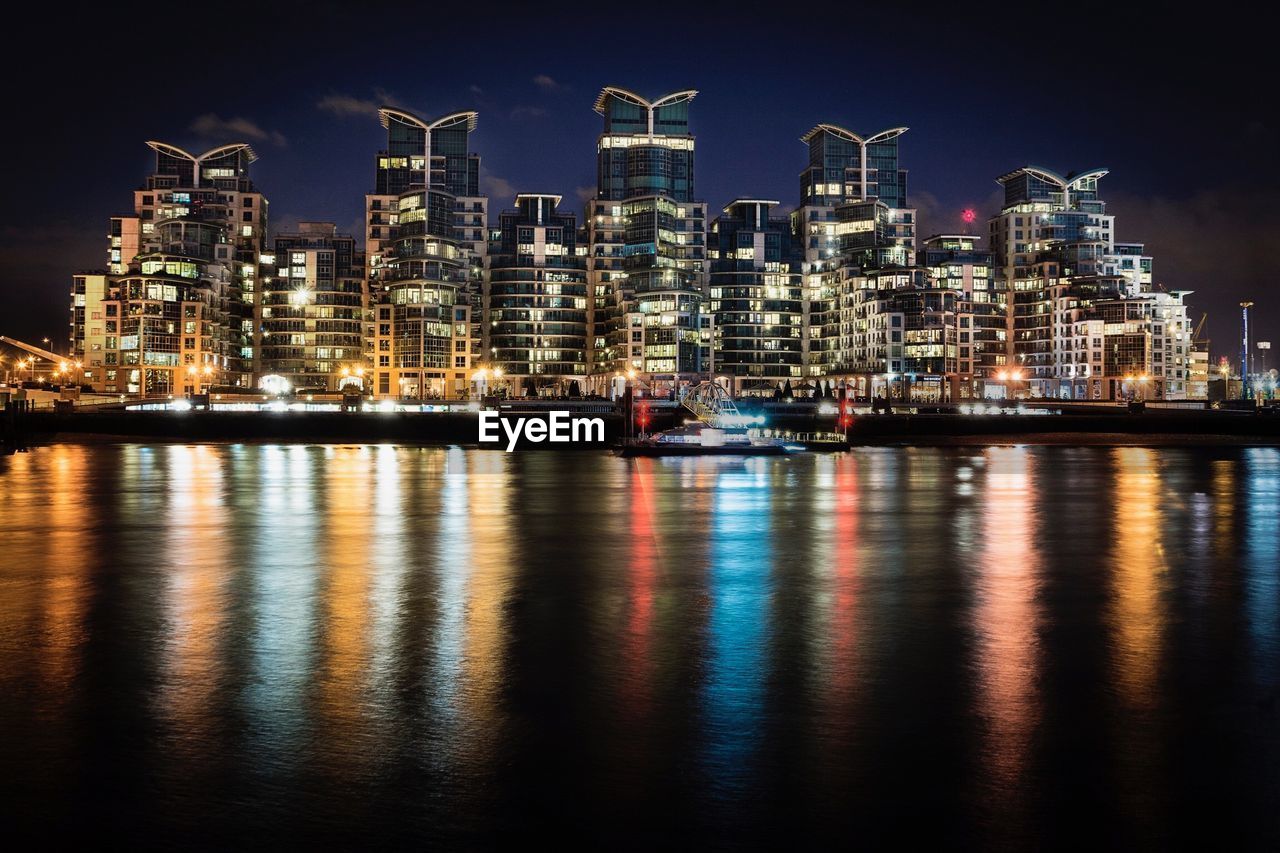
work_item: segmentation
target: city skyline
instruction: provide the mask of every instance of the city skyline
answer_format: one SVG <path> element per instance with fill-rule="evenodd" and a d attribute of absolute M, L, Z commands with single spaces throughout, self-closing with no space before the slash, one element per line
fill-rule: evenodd
<path fill-rule="evenodd" d="M 99 265 L 103 216 L 121 212 L 121 187 L 136 186 L 147 156 L 140 139 L 170 139 L 198 150 L 239 137 L 256 146 L 255 181 L 272 201 L 274 232 L 288 233 L 303 221 L 335 221 L 340 232 L 360 235 L 360 198 L 368 191 L 367 156 L 379 138 L 372 111 L 384 100 L 432 117 L 463 108 L 480 112 L 472 148 L 483 156 L 479 188 L 491 198 L 491 215 L 509 206 L 517 193 L 562 194 L 562 210 L 581 215 L 584 188 L 593 188 L 594 97 L 600 85 L 619 84 L 648 95 L 693 86 L 700 92 L 693 130 L 699 137 L 698 194 L 714 212 L 736 198 L 779 199 L 779 214 L 793 208 L 806 128 L 822 122 L 862 129 L 910 126 L 902 144 L 922 237 L 959 230 L 961 210 L 974 208 L 980 222 L 997 212 L 997 176 L 1028 163 L 1054 168 L 1097 162 L 1113 170 L 1108 202 L 1157 260 L 1156 281 L 1169 289 L 1195 290 L 1194 310 L 1208 310 L 1213 357 L 1238 353 L 1238 302 L 1254 298 L 1254 340 L 1273 338 L 1273 316 L 1256 273 L 1276 179 L 1259 165 L 1275 133 L 1269 117 L 1244 112 L 1236 87 L 1190 104 L 1185 83 L 1194 78 L 1201 90 L 1230 72 L 1227 67 L 1155 62 L 1200 37 L 1188 27 L 1158 35 L 1141 16 L 1110 12 L 1109 26 L 1073 47 L 1073 61 L 1104 60 L 1111 97 L 1087 99 L 1086 108 L 1056 106 L 1023 76 L 1050 77 L 1052 62 L 1029 75 L 1005 74 L 985 34 L 999 32 L 999 21 L 977 13 L 946 23 L 951 42 L 976 49 L 896 52 L 872 38 L 859 47 L 869 66 L 901 67 L 891 98 L 876 76 L 832 59 L 783 59 L 755 75 L 724 63 L 735 47 L 715 13 L 692 13 L 671 31 L 672 48 L 688 48 L 690 59 L 656 65 L 626 49 L 639 36 L 621 32 L 610 40 L 609 63 L 558 50 L 533 58 L 514 49 L 521 39 L 543 35 L 553 44 L 568 43 L 589 24 L 556 18 L 517 27 L 487 20 L 476 61 L 428 74 L 373 55 L 364 63 L 324 63 L 302 44 L 342 34 L 353 51 L 389 37 L 360 16 L 337 7 L 262 9 L 263 24 L 296 21 L 299 39 L 270 39 L 270 49 L 253 53 L 259 86 L 215 85 L 217 69 L 188 66 L 181 82 L 159 76 L 148 83 L 147 108 L 121 110 L 115 84 L 83 73 L 73 89 L 56 80 L 16 94 L 18 109 L 73 97 L 78 118 L 72 134 L 16 135 L 5 143 L 10 159 L 41 164 L 75 162 L 92 152 L 95 169 L 19 169 L 12 188 L 29 203 L 5 213 L 0 249 L 6 334 L 28 339 L 62 339 L 67 276 Z M 103 36 L 122 26 L 118 19 L 91 15 L 66 27 L 69 71 L 87 71 L 108 54 Z M 1229 127 L 1211 160 L 1187 125 L 1193 117 L 1197 127 Z M 777 15 L 768 26 L 781 39 L 817 32 L 806 21 Z M 229 67 L 248 56 L 248 47 L 231 38 L 224 44 Z M 763 24 L 744 19 L 735 33 L 744 39 L 760 35 Z M 855 13 L 827 12 L 833 27 Z M 1135 27 L 1145 27 L 1141 41 L 1124 38 Z M 863 11 L 870 30 L 885 21 Z M 821 66 L 822 74 L 806 76 L 808 64 Z M 1227 159 L 1233 169 L 1206 168 Z"/>
<path fill-rule="evenodd" d="M 933 403 L 1024 395 L 1082 400 L 1203 399 L 1207 394 L 1208 348 L 1187 314 L 1184 289 L 1162 292 L 1145 246 L 1121 233 L 1099 187 L 1107 168 L 1066 173 L 1026 165 L 998 178 L 1005 191 L 1000 215 L 989 220 L 990 249 L 981 248 L 970 209 L 958 234 L 928 236 L 919 252 L 920 223 L 899 149 L 902 125 L 866 134 L 822 122 L 803 135 L 809 161 L 799 180 L 799 206 L 786 217 L 771 216 L 776 200 L 739 198 L 715 218 L 695 189 L 694 89 L 651 96 L 605 85 L 592 108 L 604 120 L 597 141 L 597 185 L 578 232 L 575 218 L 557 215 L 558 195 L 517 194 L 520 217 L 491 226 L 489 201 L 480 188 L 481 156 L 471 145 L 479 114 L 460 110 L 430 120 L 390 105 L 376 110 L 388 141 L 373 156 L 374 187 L 365 197 L 363 246 L 328 223 L 300 223 L 298 236 L 271 232 L 269 202 L 249 173 L 258 156 L 246 141 L 223 144 L 196 155 L 168 142 L 148 141 L 156 161 L 127 214 L 111 217 L 105 272 L 73 276 L 69 358 L 96 392 L 196 393 L 199 386 L 337 391 L 350 385 L 380 398 L 463 399 L 486 372 L 506 376 L 520 394 L 619 394 L 615 378 L 638 376 L 655 393 L 674 394 L 710 378 L 732 393 L 765 392 L 783 380 L 837 380 L 860 399 L 880 394 Z"/>

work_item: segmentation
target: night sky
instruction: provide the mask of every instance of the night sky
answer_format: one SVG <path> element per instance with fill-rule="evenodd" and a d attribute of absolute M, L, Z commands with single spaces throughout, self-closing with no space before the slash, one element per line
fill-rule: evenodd
<path fill-rule="evenodd" d="M 716 210 L 736 196 L 769 197 L 794 207 L 807 151 L 797 138 L 820 121 L 865 133 L 905 124 L 900 161 L 909 171 L 909 198 L 921 213 L 920 235 L 960 229 L 962 208 L 977 207 L 979 235 L 998 204 L 997 175 L 1030 163 L 1062 173 L 1099 166 L 1112 169 L 1101 185 L 1121 241 L 1143 241 L 1155 259 L 1155 279 L 1169 289 L 1192 289 L 1193 318 L 1208 310 L 1213 357 L 1238 351 L 1239 300 L 1254 299 L 1254 339 L 1280 339 L 1280 293 L 1269 264 L 1280 227 L 1280 178 L 1273 164 L 1279 145 L 1273 81 L 1248 74 L 1247 67 L 1266 67 L 1274 50 L 1241 16 L 1207 15 L 1185 22 L 1172 15 L 1055 4 L 1063 13 L 956 6 L 892 14 L 841 4 L 559 3 L 506 8 L 499 3 L 407 4 L 110 4 L 87 14 L 35 3 L 6 23 L 10 39 L 46 57 L 38 63 L 6 51 L 5 192 L 0 234 L 0 333 L 30 340 L 66 338 L 68 278 L 77 270 L 103 267 L 108 216 L 125 211 L 154 157 L 143 141 L 156 138 L 200 150 L 226 141 L 250 141 L 260 156 L 252 176 L 270 200 L 275 230 L 303 220 L 330 220 L 358 235 L 363 194 L 372 187 L 372 157 L 386 138 L 373 111 L 386 102 L 432 117 L 461 108 L 480 112 L 472 147 L 482 156 L 482 189 L 491 195 L 491 215 L 520 191 L 558 192 L 575 212 L 594 187 L 595 140 L 601 125 L 591 106 L 602 85 L 618 85 L 652 97 L 681 87 L 700 90 L 690 112 L 697 139 L 696 192 Z"/>

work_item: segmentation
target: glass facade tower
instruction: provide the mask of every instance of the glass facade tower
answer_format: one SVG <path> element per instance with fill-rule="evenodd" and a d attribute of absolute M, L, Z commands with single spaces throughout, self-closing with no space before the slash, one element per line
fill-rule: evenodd
<path fill-rule="evenodd" d="M 598 185 L 595 199 L 587 207 L 588 262 L 592 292 L 592 373 L 605 383 L 622 372 L 637 371 L 653 389 L 671 390 L 702 378 L 709 357 L 700 312 L 705 293 L 705 204 L 694 198 L 693 173 L 694 138 L 689 128 L 689 105 L 697 93 L 687 89 L 650 100 L 622 88 L 606 87 L 596 100 L 595 109 L 605 120 L 598 142 Z"/>
<path fill-rule="evenodd" d="M 537 393 L 544 388 L 563 394 L 573 390 L 570 383 L 586 380 L 588 349 L 588 286 L 586 270 L 586 248 L 581 242 L 575 214 L 559 212 L 560 195 L 524 194 L 516 196 L 514 209 L 501 212 L 490 246 L 484 306 L 486 345 L 484 349 L 491 367 L 501 370 L 512 390 Z"/>
<path fill-rule="evenodd" d="M 257 320 L 261 256 L 268 225 L 267 201 L 249 179 L 248 168 L 257 157 L 247 143 L 222 145 L 197 155 L 165 142 L 147 142 L 156 155 L 155 170 L 134 193 L 133 214 L 111 218 L 107 276 L 92 303 L 82 275 L 73 294 L 72 349 L 84 366 L 86 383 L 104 391 L 140 394 L 179 394 L 216 386 L 250 388 L 258 371 L 260 354 Z"/>
<path fill-rule="evenodd" d="M 740 199 L 726 206 L 722 215 L 712 222 L 708 242 L 710 309 L 714 316 L 715 374 L 730 377 L 730 393 L 766 393 L 781 382 L 802 377 L 803 354 L 802 339 L 803 330 L 801 258 L 787 218 L 770 216 L 777 201 Z"/>
<path fill-rule="evenodd" d="M 469 151 L 469 134 L 476 127 L 477 113 L 463 110 L 429 121 L 397 108 L 383 107 L 378 112 L 387 133 L 387 147 L 375 156 L 375 191 L 366 197 L 366 265 L 371 294 L 375 302 L 368 336 L 374 347 L 367 355 L 374 378 L 374 393 L 378 396 L 425 399 L 455 398 L 468 396 L 471 365 L 478 352 L 472 325 L 472 309 L 479 302 L 487 235 L 483 223 L 487 215 L 487 201 L 478 194 L 479 156 Z"/>

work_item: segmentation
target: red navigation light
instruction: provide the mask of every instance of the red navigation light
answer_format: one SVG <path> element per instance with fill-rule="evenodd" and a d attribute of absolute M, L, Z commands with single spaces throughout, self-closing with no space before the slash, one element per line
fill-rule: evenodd
<path fill-rule="evenodd" d="M 976 211 L 970 208 L 966 208 L 961 215 L 962 220 L 966 223 L 973 223 L 976 219 Z"/>

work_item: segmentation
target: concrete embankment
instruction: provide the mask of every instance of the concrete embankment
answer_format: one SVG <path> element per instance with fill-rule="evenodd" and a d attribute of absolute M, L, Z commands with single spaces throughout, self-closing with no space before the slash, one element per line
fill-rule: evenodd
<path fill-rule="evenodd" d="M 28 415 L 29 430 L 36 441 L 53 441 L 88 437 L 123 438 L 154 441 L 266 441 L 336 443 L 390 442 L 432 445 L 506 446 L 505 436 L 500 443 L 480 445 L 478 431 L 478 414 L 471 412 L 436 413 L 234 412 L 97 411 L 66 413 L 39 412 Z M 626 421 L 615 413 L 595 413 L 576 416 L 602 419 L 605 440 L 555 446 L 563 447 L 611 445 L 622 436 Z M 548 413 L 504 413 L 504 418 L 523 417 L 547 421 Z"/>
<path fill-rule="evenodd" d="M 1045 415 L 929 415 L 900 414 L 860 417 L 850 426 L 849 437 L 853 445 L 973 443 L 986 440 L 1016 438 L 1033 442 L 1111 442 L 1125 444 L 1157 443 L 1166 444 L 1199 444 L 1280 443 L 1280 417 L 1226 412 L 1149 410 L 1140 414 L 1109 413 Z"/>
<path fill-rule="evenodd" d="M 389 442 L 429 445 L 454 445 L 505 448 L 508 440 L 482 444 L 479 440 L 479 415 L 474 412 L 393 413 L 375 412 L 181 412 L 110 410 L 54 413 L 47 411 L 25 413 L 24 432 L 34 443 L 95 437 L 149 441 L 258 441 L 344 443 Z M 1180 444 L 1280 444 L 1280 416 L 1225 412 L 1149 410 L 1140 414 L 1114 413 L 1043 415 L 1002 414 L 998 415 L 925 414 L 866 415 L 855 417 L 848 432 L 852 445 L 922 444 L 937 445 L 1009 441 L 1055 443 Z M 576 418 L 600 418 L 604 428 L 604 440 L 559 443 L 557 449 L 610 447 L 626 434 L 627 420 L 620 412 L 576 412 Z M 770 414 L 767 427 L 799 433 L 835 430 L 834 417 L 811 414 Z M 686 419 L 687 412 L 654 411 L 649 430 L 664 430 Z M 533 412 L 503 411 L 503 418 L 549 419 L 550 413 L 544 410 Z M 520 448 L 546 448 L 551 444 L 519 440 Z"/>

